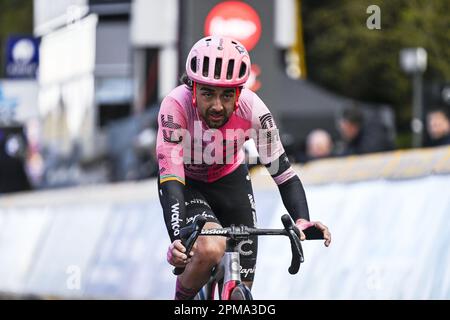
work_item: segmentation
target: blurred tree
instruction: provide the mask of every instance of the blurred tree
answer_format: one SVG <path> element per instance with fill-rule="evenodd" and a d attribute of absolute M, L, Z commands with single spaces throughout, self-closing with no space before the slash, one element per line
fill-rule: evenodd
<path fill-rule="evenodd" d="M 409 134 L 410 129 L 409 124 L 411 116 L 411 82 L 408 76 L 403 73 L 399 65 L 399 51 L 406 47 L 424 47 L 428 53 L 428 65 L 424 82 L 450 80 L 450 0 L 398 0 L 394 1 L 366 0 L 359 1 L 349 0 L 303 0 L 303 24 L 305 35 L 306 61 L 310 79 L 335 92 L 361 100 L 392 104 L 395 109 L 399 134 Z M 381 10 L 381 30 L 370 30 L 365 23 L 371 14 L 366 12 L 369 5 L 378 5 Z M 406 147 L 409 140 L 400 135 L 398 140 L 399 146 Z"/>
<path fill-rule="evenodd" d="M 0 0 L 0 78 L 5 76 L 6 43 L 6 41 L 9 35 L 20 34 L 32 34 L 33 30 L 33 0 Z"/>

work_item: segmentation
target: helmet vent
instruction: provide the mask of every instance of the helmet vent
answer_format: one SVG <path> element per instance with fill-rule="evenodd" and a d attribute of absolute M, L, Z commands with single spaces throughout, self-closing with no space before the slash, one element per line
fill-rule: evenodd
<path fill-rule="evenodd" d="M 242 78 L 246 73 L 247 69 L 247 65 L 244 63 L 242 63 L 240 67 L 239 76 L 239 78 Z"/>
<path fill-rule="evenodd" d="M 234 64 L 235 60 L 234 59 L 230 59 L 228 64 L 227 69 L 226 79 L 229 80 L 232 78 L 234 68 Z"/>
<path fill-rule="evenodd" d="M 191 60 L 190 64 L 191 68 L 191 69 L 195 74 L 197 71 L 197 58 L 195 57 L 194 56 Z"/>
<path fill-rule="evenodd" d="M 216 58 L 215 65 L 214 74 L 214 78 L 216 79 L 220 79 L 221 72 L 222 66 L 222 58 Z"/>
<path fill-rule="evenodd" d="M 209 72 L 209 57 L 205 56 L 203 62 L 202 75 L 205 77 L 207 77 Z"/>

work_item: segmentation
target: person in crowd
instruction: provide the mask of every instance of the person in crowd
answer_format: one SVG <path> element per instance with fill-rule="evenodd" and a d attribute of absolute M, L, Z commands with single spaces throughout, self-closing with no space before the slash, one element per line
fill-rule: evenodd
<path fill-rule="evenodd" d="M 337 147 L 337 155 L 344 156 L 386 151 L 394 148 L 389 141 L 387 136 L 383 130 L 381 125 L 375 121 L 369 121 L 364 118 L 364 114 L 359 106 L 355 104 L 345 107 L 341 116 L 338 122 L 338 128 L 342 139 Z"/>
<path fill-rule="evenodd" d="M 427 131 L 430 139 L 426 145 L 432 147 L 436 146 L 449 145 L 450 143 L 450 119 L 447 111 L 443 108 L 434 108 L 427 113 L 426 125 Z"/>
<path fill-rule="evenodd" d="M 322 129 L 315 129 L 309 133 L 306 139 L 306 152 L 307 160 L 309 161 L 333 156 L 333 149 L 334 145 L 330 134 L 326 131 Z"/>
<path fill-rule="evenodd" d="M 0 194 L 30 190 L 31 186 L 24 167 L 24 150 L 26 149 L 23 135 L 11 133 L 7 130 L 0 128 Z"/>

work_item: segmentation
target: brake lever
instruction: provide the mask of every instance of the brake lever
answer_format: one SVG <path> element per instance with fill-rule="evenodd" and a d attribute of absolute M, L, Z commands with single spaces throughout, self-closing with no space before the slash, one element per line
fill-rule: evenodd
<path fill-rule="evenodd" d="M 299 271 L 300 265 L 304 260 L 303 252 L 300 240 L 300 232 L 288 214 L 286 214 L 281 217 L 281 219 L 290 240 L 291 245 L 292 257 L 291 264 L 288 270 L 290 274 L 295 274 Z"/>
<path fill-rule="evenodd" d="M 180 230 L 180 234 L 183 246 L 187 249 L 185 253 L 189 258 L 189 254 L 196 240 L 200 234 L 206 222 L 206 218 L 200 214 L 195 220 L 192 227 L 184 228 Z M 176 267 L 172 270 L 174 275 L 179 275 L 183 273 L 186 267 Z M 186 237 L 188 236 L 187 240 L 183 241 Z"/>

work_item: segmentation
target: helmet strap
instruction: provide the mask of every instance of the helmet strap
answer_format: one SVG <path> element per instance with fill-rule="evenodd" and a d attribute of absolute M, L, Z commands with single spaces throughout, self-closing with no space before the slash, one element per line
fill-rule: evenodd
<path fill-rule="evenodd" d="M 239 97 L 241 93 L 241 89 L 240 87 L 236 87 L 236 95 L 235 106 L 234 110 L 236 111 L 238 109 L 238 105 Z"/>
<path fill-rule="evenodd" d="M 192 103 L 195 109 L 196 105 L 196 83 L 197 82 L 193 81 L 193 88 L 192 99 Z"/>

